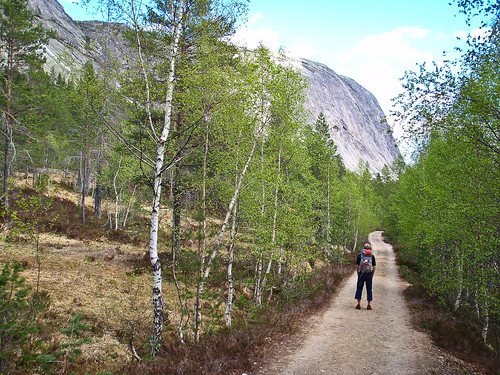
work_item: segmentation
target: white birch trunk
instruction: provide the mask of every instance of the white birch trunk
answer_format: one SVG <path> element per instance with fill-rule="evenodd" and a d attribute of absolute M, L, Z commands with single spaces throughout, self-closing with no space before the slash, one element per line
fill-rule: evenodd
<path fill-rule="evenodd" d="M 256 302 L 257 300 L 257 305 L 260 306 L 262 305 L 262 300 L 264 288 L 267 282 L 267 278 L 270 272 L 274 255 L 274 248 L 269 259 L 265 272 L 263 273 L 262 280 L 257 291 Z"/>
<path fill-rule="evenodd" d="M 483 340 L 484 344 L 487 344 L 487 338 L 489 327 L 489 311 L 488 304 L 489 303 L 485 302 L 485 307 L 484 309 L 485 313 L 483 322 L 482 335 Z"/>
<path fill-rule="evenodd" d="M 228 266 L 227 270 L 228 280 L 228 294 L 225 315 L 226 326 L 231 326 L 231 313 L 233 301 L 234 288 L 233 287 L 233 275 L 232 271 L 234 259 L 234 248 L 236 233 L 236 224 L 238 203 L 234 204 L 234 210 L 232 216 L 232 223 L 230 235 L 230 239 L 228 259 Z M 235 185 L 238 183 L 237 178 L 239 170 L 239 144 L 240 138 L 238 138 L 238 146 L 236 152 L 235 175 Z M 240 134 L 241 137 L 241 131 Z"/>
<path fill-rule="evenodd" d="M 463 288 L 463 256 L 461 251 L 459 251 L 457 247 L 455 247 L 455 251 L 457 251 L 459 255 L 458 264 L 458 284 L 459 282 L 458 291 L 455 299 L 454 308 L 457 311 L 460 306 L 461 299 Z"/>
<path fill-rule="evenodd" d="M 234 204 L 234 210 L 232 216 L 232 223 L 230 235 L 230 240 L 228 262 L 228 267 L 227 271 L 228 275 L 228 295 L 226 308 L 225 315 L 226 326 L 231 326 L 231 314 L 233 299 L 234 290 L 233 285 L 233 275 L 232 270 L 234 259 L 234 248 L 236 233 L 236 222 L 237 210 L 238 204 Z"/>
<path fill-rule="evenodd" d="M 256 278 L 254 292 L 255 300 L 257 305 L 259 305 L 259 296 L 262 294 L 260 293 L 261 287 L 261 283 L 263 267 L 263 255 L 261 252 L 257 261 L 255 270 Z"/>
<path fill-rule="evenodd" d="M 330 202 L 330 168 L 328 165 L 327 191 L 327 247 L 328 245 L 327 254 L 329 256 L 331 256 L 331 223 Z"/>
<path fill-rule="evenodd" d="M 280 275 L 282 274 L 282 267 L 283 257 L 284 251 L 283 253 L 283 248 L 284 247 L 280 246 L 280 254 L 278 262 L 278 268 L 277 272 L 279 276 Z"/>
<path fill-rule="evenodd" d="M 170 66 L 167 84 L 167 90 L 164 109 L 165 111 L 164 123 L 161 136 L 157 143 L 156 162 L 154 172 L 155 178 L 153 188 L 154 195 L 152 205 L 150 229 L 149 250 L 154 278 L 153 291 L 153 330 L 151 344 L 152 355 L 155 355 L 162 338 L 164 314 L 163 309 L 161 264 L 158 255 L 158 234 L 161 193 L 162 176 L 165 152 L 165 145 L 169 135 L 172 112 L 172 101 L 174 88 L 175 70 L 175 65 L 183 22 L 184 12 L 184 0 L 180 0 L 178 20 L 175 26 L 174 35 L 170 45 Z"/>
<path fill-rule="evenodd" d="M 258 290 L 257 299 L 257 305 L 261 307 L 263 291 L 267 281 L 267 278 L 270 272 L 275 251 L 274 247 L 276 240 L 277 215 L 278 211 L 278 193 L 281 175 L 281 162 L 282 144 L 282 140 L 280 139 L 279 149 L 278 156 L 278 174 L 276 182 L 275 190 L 274 195 L 274 207 L 273 222 L 271 242 L 272 253 L 271 255 L 261 282 Z"/>
<path fill-rule="evenodd" d="M 120 158 L 119 164 L 116 172 L 113 179 L 113 184 L 115 195 L 115 222 L 114 229 L 118 231 L 119 221 L 119 194 L 117 189 L 116 182 L 121 166 L 122 158 Z"/>
<path fill-rule="evenodd" d="M 200 297 L 199 306 L 201 306 L 201 298 L 203 294 L 205 284 L 210 274 L 211 268 L 211 264 L 218 254 L 218 251 L 227 226 L 229 222 L 235 204 L 238 198 L 243 180 L 247 170 L 250 164 L 258 142 L 263 129 L 262 126 L 258 131 L 254 142 L 251 150 L 249 154 L 245 165 L 243 169 L 240 174 L 236 188 L 227 210 L 226 215 L 220 230 L 213 245 L 211 254 L 207 261 L 206 266 L 199 285 L 199 295 Z"/>
<path fill-rule="evenodd" d="M 264 180 L 263 176 L 264 176 L 263 170 L 264 166 L 264 141 L 263 139 L 261 146 L 261 170 L 262 186 L 262 190 L 261 209 L 261 216 L 263 216 L 265 211 L 265 187 Z"/>
<path fill-rule="evenodd" d="M 207 121 L 206 127 L 205 142 L 205 146 L 203 164 L 202 200 L 202 212 L 203 218 L 202 235 L 202 239 L 200 253 L 200 268 L 199 275 L 203 276 L 206 258 L 206 229 L 207 225 L 206 214 L 206 177 L 207 165 L 209 142 L 209 126 Z M 194 309 L 194 341 L 199 342 L 200 328 L 202 317 L 201 304 L 202 298 L 200 286 L 202 285 L 200 281 L 197 288 L 197 294 Z"/>
<path fill-rule="evenodd" d="M 124 229 L 126 226 L 126 224 L 128 217 L 135 193 L 137 185 L 134 185 L 134 188 L 128 205 L 127 208 L 124 219 L 122 226 Z"/>
<path fill-rule="evenodd" d="M 361 210 L 362 200 L 360 199 L 358 210 L 358 216 L 356 221 L 355 234 L 355 238 L 354 249 L 352 250 L 356 251 L 358 239 L 359 230 L 359 226 L 361 215 Z"/>

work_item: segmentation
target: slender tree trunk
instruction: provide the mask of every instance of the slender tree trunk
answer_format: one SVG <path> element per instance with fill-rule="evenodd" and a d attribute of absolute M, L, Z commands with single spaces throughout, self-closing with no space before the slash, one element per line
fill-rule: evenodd
<path fill-rule="evenodd" d="M 79 188 L 81 192 L 82 183 L 83 165 L 83 153 L 81 149 L 79 152 L 79 168 L 76 183 L 75 190 Z"/>
<path fill-rule="evenodd" d="M 97 157 L 96 177 L 96 181 L 94 201 L 94 213 L 96 217 L 101 218 L 102 214 L 102 166 L 103 160 L 104 138 L 102 133 L 102 129 L 100 129 L 98 137 L 99 139 L 99 151 Z"/>
<path fill-rule="evenodd" d="M 255 279 L 254 294 L 256 303 L 259 307 L 261 304 L 262 286 L 261 286 L 264 262 L 264 255 L 261 251 L 258 258 L 255 270 Z M 261 183 L 261 220 L 263 221 L 265 210 L 265 190 L 264 167 L 264 147 L 265 141 L 262 139 L 260 151 Z"/>
<path fill-rule="evenodd" d="M 172 249 L 171 247 L 172 254 L 179 251 L 180 241 L 181 218 L 182 206 L 182 191 L 180 185 L 180 173 L 181 167 L 180 162 L 174 165 L 173 169 L 174 177 L 172 181 L 173 185 L 173 198 L 172 213 L 173 217 L 172 224 Z"/>
<path fill-rule="evenodd" d="M 12 87 L 14 71 L 14 51 L 13 42 L 8 43 L 7 61 L 7 86 L 5 120 L 4 119 L 5 127 L 5 149 L 4 160 L 3 183 L 3 194 L 2 205 L 7 213 L 9 210 L 9 193 L 8 184 L 10 169 L 9 151 L 12 143 L 12 130 L 11 123 L 12 115 L 11 111 L 12 91 Z"/>
<path fill-rule="evenodd" d="M 228 295 L 226 309 L 225 314 L 226 326 L 231 326 L 231 314 L 233 299 L 234 288 L 233 287 L 233 275 L 232 271 L 234 259 L 234 248 L 236 233 L 237 211 L 238 205 L 237 202 L 234 206 L 234 210 L 232 216 L 232 223 L 230 235 L 230 241 L 228 253 L 228 266 L 227 270 L 228 278 Z M 236 155 L 235 172 L 235 187 L 237 183 L 237 178 L 239 170 L 239 144 L 240 138 L 238 138 L 238 146 Z"/>
<path fill-rule="evenodd" d="M 459 246 L 455 245 L 455 251 L 458 255 L 458 266 L 457 264 L 458 272 L 458 289 L 457 294 L 455 299 L 454 308 L 456 311 L 460 307 L 461 299 L 463 288 L 463 252 L 459 250 Z"/>
<path fill-rule="evenodd" d="M 358 215 L 355 226 L 355 236 L 354 241 L 355 239 L 354 245 L 354 249 L 352 250 L 356 251 L 357 247 L 358 238 L 360 221 L 361 217 L 361 210 L 362 202 L 361 198 L 359 203 L 358 210 Z"/>
<path fill-rule="evenodd" d="M 327 186 L 327 232 L 326 236 L 327 242 L 327 256 L 331 256 L 331 222 L 330 201 L 330 166 L 328 165 Z"/>
<path fill-rule="evenodd" d="M 203 274 L 206 260 L 206 231 L 207 227 L 206 208 L 206 187 L 207 167 L 209 144 L 209 123 L 207 120 L 205 131 L 205 143 L 204 147 L 203 170 L 202 193 L 202 215 L 203 219 L 202 226 L 202 236 L 200 244 L 200 268 L 199 273 L 200 281 Z M 194 309 L 194 341 L 197 342 L 199 341 L 202 316 L 201 306 L 200 304 L 202 300 L 201 289 L 201 282 L 199 282 L 197 288 L 197 294 Z"/>
<path fill-rule="evenodd" d="M 282 274 L 282 267 L 284 251 L 283 250 L 283 246 L 280 246 L 280 248 L 278 264 L 277 274 L 280 275 Z"/>
<path fill-rule="evenodd" d="M 86 188 L 87 176 L 87 163 L 86 156 L 83 156 L 82 175 L 81 196 L 81 224 L 85 224 L 86 219 L 85 214 L 85 202 L 86 194 L 87 186 Z"/>
<path fill-rule="evenodd" d="M 226 326 L 231 326 L 231 313 L 233 301 L 233 295 L 234 291 L 233 284 L 233 275 L 232 271 L 234 259 L 234 247 L 236 235 L 237 209 L 238 205 L 235 203 L 232 218 L 232 223 L 230 235 L 230 241 L 228 253 L 228 266 L 227 270 L 228 276 L 228 295 L 226 308 L 225 315 Z"/>
<path fill-rule="evenodd" d="M 8 212 L 9 208 L 8 190 L 9 168 L 9 158 L 10 138 L 11 134 L 10 129 L 10 113 L 9 115 L 10 109 L 10 100 L 8 94 L 7 107 L 6 113 L 3 114 L 2 119 L 4 124 L 5 140 L 4 145 L 5 149 L 4 154 L 3 184 L 3 190 L 2 205 L 6 212 Z"/>
<path fill-rule="evenodd" d="M 262 189 L 261 206 L 261 216 L 265 215 L 264 214 L 265 208 L 265 191 L 264 172 L 264 140 L 262 140 L 261 147 L 261 172 L 262 184 L 261 191 Z"/>
<path fill-rule="evenodd" d="M 160 138 L 156 140 L 157 145 L 156 156 L 156 164 L 154 170 L 153 200 L 151 214 L 149 249 L 154 278 L 153 291 L 153 328 L 151 344 L 152 355 L 154 356 L 157 352 L 162 339 L 164 314 L 163 309 L 161 265 L 158 255 L 158 239 L 159 217 L 163 168 L 165 153 L 166 143 L 169 136 L 172 111 L 172 102 L 174 89 L 175 71 L 175 66 L 180 37 L 184 20 L 184 0 L 180 0 L 179 7 L 179 12 L 174 33 L 169 49 L 170 65 L 167 83 L 167 90 L 165 102 L 165 113 L 163 129 Z"/>
<path fill-rule="evenodd" d="M 260 138 L 263 128 L 263 126 L 261 126 L 256 135 L 256 137 L 251 150 L 249 154 L 245 165 L 241 172 L 234 192 L 225 216 L 223 223 L 214 243 L 211 254 L 207 261 L 205 270 L 199 285 L 199 295 L 200 297 L 199 306 L 201 306 L 201 296 L 203 295 L 204 287 L 210 274 L 211 270 L 211 265 L 214 259 L 217 257 L 221 242 L 228 224 L 235 205 L 240 193 L 242 183 L 245 176 L 247 170 L 250 164 L 258 142 Z"/>
<path fill-rule="evenodd" d="M 114 229 L 118 231 L 119 223 L 119 193 L 116 185 L 116 181 L 121 168 L 121 166 L 122 158 L 120 158 L 119 164 L 116 172 L 113 179 L 113 186 L 115 194 L 115 222 Z"/>
<path fill-rule="evenodd" d="M 259 304 L 259 297 L 261 294 L 260 292 L 261 288 L 261 284 L 263 269 L 263 254 L 264 253 L 260 252 L 256 263 L 255 270 L 255 283 L 254 290 L 255 302 L 258 306 Z"/>
<path fill-rule="evenodd" d="M 263 291 L 267 281 L 268 276 L 270 272 L 275 251 L 274 247 L 276 240 L 277 225 L 278 203 L 278 195 L 281 176 L 281 163 L 282 143 L 282 139 L 280 139 L 278 155 L 278 174 L 277 176 L 274 194 L 274 206 L 273 221 L 271 241 L 271 245 L 272 252 L 266 268 L 266 270 L 262 277 L 262 281 L 261 281 L 258 289 L 256 298 L 258 307 L 262 304 Z"/>
<path fill-rule="evenodd" d="M 484 344 L 487 344 L 487 339 L 489 328 L 489 307 L 487 302 L 485 302 L 484 305 L 484 315 L 482 331 L 482 336 Z"/>
<path fill-rule="evenodd" d="M 265 271 L 262 275 L 262 280 L 259 285 L 259 288 L 257 292 L 256 301 L 258 306 L 261 306 L 262 304 L 263 293 L 265 286 L 267 282 L 268 275 L 270 274 L 272 263 L 272 261 L 274 257 L 274 249 L 273 249 L 266 267 Z"/>
<path fill-rule="evenodd" d="M 133 202 L 134 197 L 137 186 L 138 185 L 134 185 L 134 188 L 131 197 L 129 201 L 122 226 L 124 229 L 126 226 L 126 224 L 130 210 L 131 206 Z"/>
<path fill-rule="evenodd" d="M 178 327 L 178 331 L 181 342 L 184 342 L 184 335 L 183 330 L 185 325 L 184 320 L 186 314 L 185 307 L 183 300 L 181 287 L 178 281 L 177 273 L 177 262 L 180 255 L 181 220 L 182 204 L 182 191 L 180 182 L 181 178 L 181 161 L 175 163 L 173 167 L 172 190 L 173 194 L 172 207 L 172 244 L 171 248 L 172 264 L 171 270 L 177 293 L 181 315 Z M 182 115 L 179 111 L 174 122 L 174 131 L 178 132 L 182 125 Z"/>
<path fill-rule="evenodd" d="M 185 308 L 182 297 L 181 288 L 177 276 L 177 272 L 176 268 L 177 262 L 177 251 L 172 251 L 172 274 L 177 293 L 177 295 L 179 302 L 180 314 L 181 314 L 179 322 L 177 329 L 181 343 L 185 343 L 183 331 L 184 327 Z"/>

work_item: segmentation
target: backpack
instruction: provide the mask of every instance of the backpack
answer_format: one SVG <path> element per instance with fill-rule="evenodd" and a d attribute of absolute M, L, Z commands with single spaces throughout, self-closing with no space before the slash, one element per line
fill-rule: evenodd
<path fill-rule="evenodd" d="M 372 252 L 370 249 L 363 249 L 361 253 L 361 258 L 359 266 L 359 271 L 362 273 L 370 273 L 373 271 L 373 267 L 372 260 L 373 259 Z"/>

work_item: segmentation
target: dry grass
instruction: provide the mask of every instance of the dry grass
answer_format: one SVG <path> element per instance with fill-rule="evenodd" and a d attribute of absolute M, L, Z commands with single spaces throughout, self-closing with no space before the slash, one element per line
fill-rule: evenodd
<path fill-rule="evenodd" d="M 54 201 L 50 218 L 57 218 L 52 229 L 41 234 L 39 255 L 41 260 L 39 289 L 49 293 L 50 307 L 38 318 L 44 329 L 42 333 L 43 347 L 46 352 L 54 351 L 66 338 L 60 332 L 77 313 L 82 313 L 82 322 L 90 324 L 91 328 L 87 334 L 93 341 L 81 347 L 83 354 L 69 370 L 81 375 L 86 371 L 97 374 L 106 371 L 135 374 L 160 373 L 183 374 L 227 374 L 250 368 L 255 358 L 261 356 L 269 338 L 289 333 L 296 328 L 296 319 L 306 313 L 319 308 L 324 304 L 351 267 L 340 265 L 335 270 L 322 266 L 322 272 L 312 273 L 305 284 L 292 284 L 288 287 L 286 300 L 280 289 L 274 293 L 272 302 L 279 311 L 254 310 L 251 303 L 235 305 L 233 314 L 234 324 L 231 330 L 222 328 L 223 321 L 216 317 L 222 315 L 225 305 L 220 303 L 226 287 L 225 275 L 222 271 L 223 260 L 217 259 L 207 289 L 222 297 L 205 298 L 204 327 L 218 333 L 204 335 L 200 344 L 181 345 L 175 332 L 180 316 L 176 291 L 169 268 L 165 266 L 169 262 L 166 246 L 162 255 L 164 266 L 163 294 L 168 318 L 165 327 L 165 344 L 159 356 L 153 361 L 133 362 L 131 344 L 143 358 L 148 356 L 148 337 L 151 333 L 152 311 L 151 306 L 152 278 L 147 247 L 148 226 L 146 218 L 136 217 L 127 231 L 104 231 L 106 219 L 100 220 L 93 216 L 89 205 L 86 225 L 80 225 L 78 208 L 78 194 L 60 187 L 53 180 L 49 192 Z M 34 244 L 11 237 L 5 222 L 0 237 L 0 267 L 7 262 L 21 261 L 25 270 L 22 274 L 34 289 L 37 284 L 38 267 Z M 183 240 L 183 261 L 185 270 L 178 269 L 181 288 L 189 293 L 186 306 L 191 310 L 194 303 L 193 278 L 191 264 L 195 261 L 196 243 L 192 240 Z M 243 283 L 235 284 L 235 298 L 239 301 L 251 301 L 252 291 Z M 241 275 L 251 275 L 254 267 L 253 261 L 241 260 L 234 265 L 235 272 Z M 27 196 L 34 193 L 34 189 L 23 187 L 18 181 L 14 193 Z M 172 212 L 162 209 L 162 223 L 168 223 Z M 186 226 L 194 228 L 196 223 L 190 220 Z M 168 243 L 163 232 L 162 243 Z M 205 312 L 212 309 L 212 317 Z M 210 223 L 216 227 L 217 219 Z"/>
<path fill-rule="evenodd" d="M 336 267 L 325 267 L 310 275 L 301 289 L 296 291 L 295 298 L 289 301 L 281 301 L 276 310 L 266 309 L 255 311 L 253 318 L 237 320 L 231 329 L 221 329 L 216 334 L 204 336 L 198 346 L 191 343 L 182 346 L 174 337 L 168 342 L 155 360 L 139 363 L 133 361 L 119 371 L 129 374 L 145 375 L 149 374 L 196 375 L 228 374 L 239 375 L 253 370 L 253 363 L 261 363 L 266 354 L 286 336 L 297 331 L 302 317 L 323 308 L 331 299 L 342 280 L 352 272 L 352 267 L 350 263 L 336 265 Z"/>
<path fill-rule="evenodd" d="M 91 368 L 104 370 L 127 361 L 130 357 L 126 341 L 121 342 L 117 339 L 126 332 L 132 321 L 138 326 L 151 319 L 150 295 L 143 291 L 152 289 L 149 274 L 130 275 L 131 267 L 126 265 L 132 260 L 142 257 L 143 252 L 142 248 L 135 248 L 131 246 L 90 242 L 82 242 L 46 234 L 42 237 L 41 264 L 39 285 L 40 291 L 48 291 L 51 303 L 41 318 L 41 323 L 44 327 L 45 340 L 57 346 L 61 339 L 58 330 L 66 326 L 78 311 L 83 314 L 82 321 L 91 324 L 92 343 L 88 345 L 88 351 L 84 347 L 82 359 L 87 365 L 92 362 Z M 7 261 L 20 261 L 24 266 L 25 270 L 23 274 L 28 284 L 35 288 L 37 281 L 37 265 L 33 247 L 25 244 L 11 244 L 3 242 L 0 257 L 1 265 Z"/>

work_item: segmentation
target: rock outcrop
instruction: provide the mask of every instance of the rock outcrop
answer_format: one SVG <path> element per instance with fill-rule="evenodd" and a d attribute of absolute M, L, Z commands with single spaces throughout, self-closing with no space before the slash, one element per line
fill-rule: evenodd
<path fill-rule="evenodd" d="M 106 23 L 98 21 L 73 21 L 66 13 L 61 5 L 55 0 L 28 0 L 29 6 L 37 16 L 37 20 L 43 24 L 47 29 L 51 29 L 57 32 L 56 38 L 50 40 L 46 50 L 47 59 L 46 70 L 60 73 L 67 77 L 71 77 L 74 71 L 79 71 L 87 60 L 92 60 L 99 71 L 104 65 L 112 63 L 114 59 L 125 60 L 130 52 L 123 40 L 124 25 L 115 23 Z"/>
<path fill-rule="evenodd" d="M 339 75 L 325 65 L 303 59 L 293 60 L 293 65 L 299 69 L 309 82 L 306 105 L 311 117 L 311 122 L 315 122 L 319 114 L 323 111 L 330 128 L 330 133 L 347 168 L 356 171 L 360 160 L 368 161 L 372 173 L 380 172 L 384 165 L 390 166 L 399 152 L 390 133 L 388 124 L 382 122 L 384 114 L 377 101 L 373 95 L 353 80 Z M 66 76 L 71 76 L 74 70 L 79 70 L 88 59 L 94 61 L 97 70 L 117 59 L 121 63 L 126 62 L 130 52 L 123 40 L 124 25 L 118 24 L 111 24 L 95 21 L 75 22 L 66 14 L 63 7 L 55 0 L 29 0 L 30 6 L 44 26 L 57 31 L 57 37 L 51 40 L 47 49 L 47 69 L 56 73 L 61 73 Z"/>
<path fill-rule="evenodd" d="M 374 173 L 380 172 L 384 165 L 390 166 L 399 153 L 388 124 L 382 120 L 385 116 L 375 97 L 368 91 L 352 79 L 337 74 L 325 65 L 304 59 L 298 59 L 294 63 L 300 70 L 309 83 L 308 87 L 306 107 L 311 114 L 311 120 L 315 121 L 320 113 L 324 114 L 330 129 L 330 133 L 347 168 L 351 170 L 356 170 L 361 159 L 367 161 L 370 165 L 370 170 Z"/>

